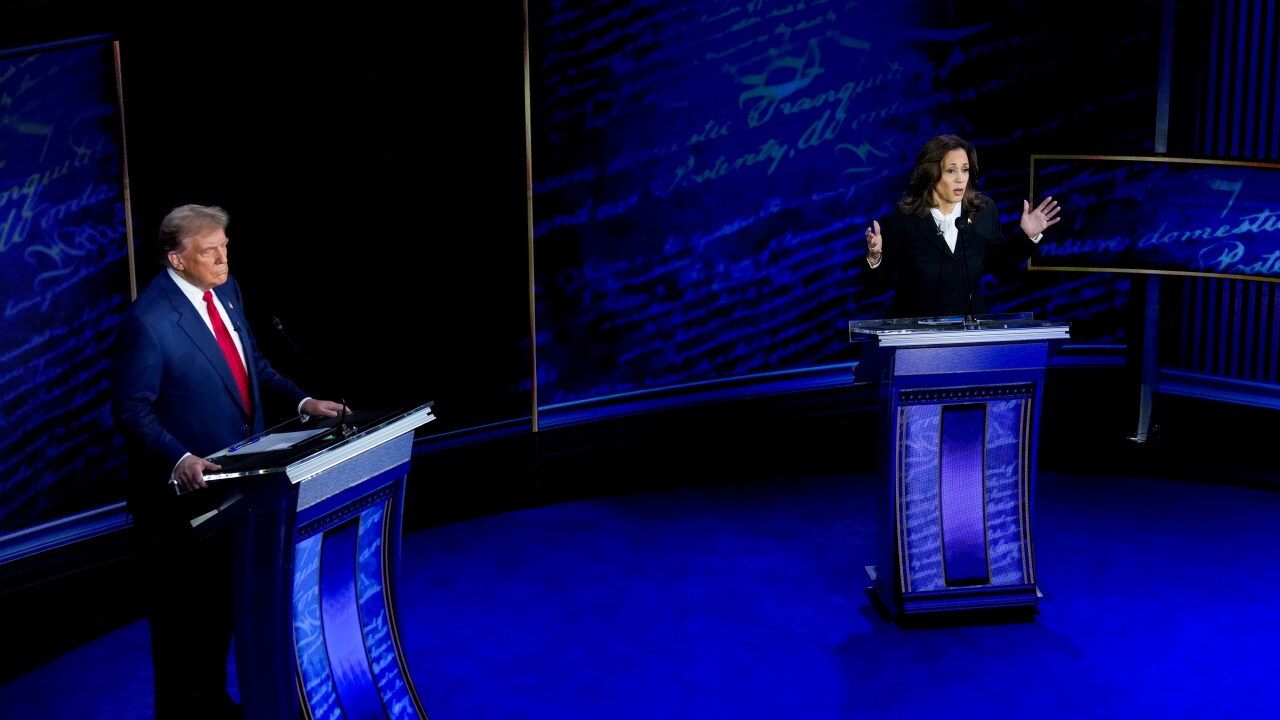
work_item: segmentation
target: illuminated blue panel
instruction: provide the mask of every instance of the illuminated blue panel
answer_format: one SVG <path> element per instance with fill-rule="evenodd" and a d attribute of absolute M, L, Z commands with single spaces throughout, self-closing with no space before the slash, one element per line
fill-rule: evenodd
<path fill-rule="evenodd" d="M 321 616 L 319 576 L 323 535 L 318 534 L 297 542 L 295 549 L 293 615 L 295 643 L 303 696 L 312 718 L 330 718 L 341 711 L 333 684 L 324 639 L 324 629 Z"/>
<path fill-rule="evenodd" d="M 991 584 L 996 585 L 1014 585 L 1031 584 L 1035 581 L 1031 564 L 1030 534 L 1028 513 L 1031 505 L 1029 456 L 1032 439 L 1030 426 L 1032 411 L 1032 399 L 1027 397 L 1012 399 L 994 399 L 987 402 L 987 435 L 984 449 L 986 454 L 985 473 L 988 552 L 991 566 Z"/>
<path fill-rule="evenodd" d="M 907 565 L 902 574 L 908 592 L 945 588 L 938 524 L 939 491 L 938 470 L 941 404 L 921 404 L 902 407 L 899 422 L 900 477 L 897 483 L 900 536 L 899 541 L 903 548 L 901 561 Z"/>
<path fill-rule="evenodd" d="M 945 583 L 949 586 L 989 583 L 988 560 L 986 542 L 984 463 L 985 406 L 974 404 L 944 407 L 942 412 L 940 462 L 940 500 Z"/>
<path fill-rule="evenodd" d="M 324 550 L 321 557 L 321 618 L 330 668 L 344 718 L 358 719 L 386 717 L 371 671 L 360 621 L 360 610 L 357 589 L 357 544 L 359 527 L 357 523 L 348 523 L 324 534 Z"/>
<path fill-rule="evenodd" d="M 941 420 L 944 403 L 919 403 L 899 407 L 898 476 L 895 481 L 898 532 L 905 592 L 917 592 L 946 589 L 940 490 L 941 457 Z M 987 556 L 990 561 L 990 585 L 1022 585 L 1034 582 L 1030 558 L 1028 516 L 1029 468 L 1027 463 L 1031 398 L 991 399 L 985 403 L 987 427 L 983 450 L 986 457 L 984 469 Z"/>
<path fill-rule="evenodd" d="M 373 506 L 363 512 L 360 517 L 358 566 L 359 606 L 368 658 L 388 717 L 395 719 L 420 717 L 401 661 L 399 640 L 394 623 L 386 581 L 388 576 L 387 557 L 383 551 L 387 530 L 386 515 L 390 500 L 383 504 Z"/>
<path fill-rule="evenodd" d="M 425 716 L 404 663 L 396 626 L 392 591 L 400 539 L 400 508 L 408 462 L 399 462 L 381 471 L 377 453 L 366 453 L 342 466 L 341 472 L 349 474 L 369 470 L 368 477 L 355 486 L 329 494 L 314 488 L 311 502 L 299 511 L 296 551 L 294 622 L 303 699 L 309 716 L 325 720 L 379 718 L 411 720 Z M 335 488 L 341 479 L 324 475 L 334 468 L 309 477 L 306 483 L 327 482 Z M 411 437 L 402 435 L 402 451 L 407 452 Z"/>

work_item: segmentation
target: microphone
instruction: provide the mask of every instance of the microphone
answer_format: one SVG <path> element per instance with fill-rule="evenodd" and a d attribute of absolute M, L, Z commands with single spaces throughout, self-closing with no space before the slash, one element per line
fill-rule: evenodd
<path fill-rule="evenodd" d="M 977 322 L 973 312 L 973 291 L 969 273 L 967 252 L 964 240 L 965 236 L 964 228 L 971 220 L 961 215 L 960 221 L 956 223 L 957 237 L 957 246 L 959 253 L 963 276 L 963 287 L 965 306 L 965 327 L 971 327 L 976 326 Z"/>
<path fill-rule="evenodd" d="M 270 316 L 271 324 L 285 339 L 293 348 L 296 353 L 309 365 L 314 373 L 320 378 L 325 376 L 302 350 L 284 329 L 283 324 L 277 316 Z M 338 423 L 336 427 L 341 437 L 346 438 L 359 431 L 354 425 L 348 425 L 346 421 L 348 411 L 346 401 L 339 392 L 339 400 L 342 406 Z"/>

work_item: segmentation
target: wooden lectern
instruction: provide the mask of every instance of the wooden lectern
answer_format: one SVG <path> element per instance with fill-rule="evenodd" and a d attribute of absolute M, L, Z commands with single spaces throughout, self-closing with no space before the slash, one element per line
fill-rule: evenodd
<path fill-rule="evenodd" d="M 396 622 L 395 601 L 405 483 L 410 463 L 415 429 L 434 419 L 430 403 L 407 411 L 353 413 L 347 418 L 305 422 L 293 420 L 209 457 L 224 468 L 205 479 L 223 484 L 227 499 L 219 509 L 192 522 L 200 532 L 230 527 L 236 538 L 234 577 L 235 657 L 242 709 L 250 720 L 297 720 L 301 718 L 426 718 L 406 665 Z"/>
<path fill-rule="evenodd" d="M 1069 337 L 1069 323 L 1036 321 L 1028 313 L 969 317 L 889 319 L 849 322 L 850 341 L 863 344 L 863 358 L 854 370 L 857 382 L 879 382 L 881 413 L 878 444 L 880 545 L 875 565 L 867 567 L 874 596 L 896 617 L 915 614 L 1002 608 L 1034 609 L 1038 601 L 1032 543 L 1032 489 L 1036 463 L 1038 423 L 1047 361 Z"/>

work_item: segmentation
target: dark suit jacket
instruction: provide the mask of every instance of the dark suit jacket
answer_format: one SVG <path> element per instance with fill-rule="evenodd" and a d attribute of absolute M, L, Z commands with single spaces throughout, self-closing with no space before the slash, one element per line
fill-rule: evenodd
<path fill-rule="evenodd" d="M 1007 278 L 1031 257 L 1037 245 L 1020 232 L 1009 240 L 1002 235 L 997 207 L 990 201 L 972 217 L 963 208 L 957 226 L 960 232 L 954 254 L 948 246 L 930 213 L 917 218 L 906 215 L 896 209 L 880 221 L 883 244 L 882 263 L 875 269 L 864 268 L 863 274 L 873 292 L 893 291 L 889 315 L 896 318 L 986 313 L 986 304 L 981 292 L 981 279 L 989 274 L 999 279 Z M 971 294 L 972 304 L 965 298 Z"/>
<path fill-rule="evenodd" d="M 262 355 L 246 320 L 240 290 L 233 276 L 215 290 L 226 311 L 225 323 L 238 330 L 246 356 L 253 410 L 245 408 L 230 370 L 214 336 L 199 313 L 166 271 L 160 272 L 139 295 L 117 326 L 112 367 L 112 415 L 124 439 L 129 457 L 132 497 L 168 491 L 168 480 L 175 464 L 186 452 L 205 457 L 265 429 L 264 407 L 296 406 L 306 395 L 299 387 L 276 371 Z"/>

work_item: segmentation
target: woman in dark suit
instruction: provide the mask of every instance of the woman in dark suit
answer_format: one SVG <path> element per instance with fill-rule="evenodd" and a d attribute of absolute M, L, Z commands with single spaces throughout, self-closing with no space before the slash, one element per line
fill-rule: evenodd
<path fill-rule="evenodd" d="M 874 292 L 893 291 L 889 315 L 895 318 L 982 314 L 987 310 L 978 285 L 984 275 L 1006 277 L 1029 260 L 1046 229 L 1060 220 L 1058 203 L 1048 196 L 1033 210 L 1025 199 L 1020 224 L 1021 234 L 1006 239 L 1001 230 L 997 207 L 977 186 L 978 166 L 976 149 L 968 141 L 950 134 L 931 138 L 918 153 L 907 190 L 889 215 L 865 230 L 867 249 L 864 277 Z"/>

